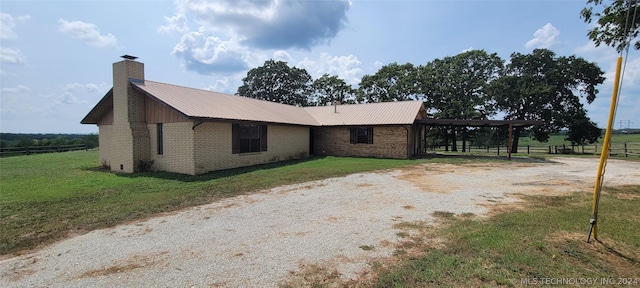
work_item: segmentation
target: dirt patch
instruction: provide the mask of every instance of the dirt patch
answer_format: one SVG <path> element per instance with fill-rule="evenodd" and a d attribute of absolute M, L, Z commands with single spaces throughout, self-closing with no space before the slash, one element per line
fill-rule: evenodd
<path fill-rule="evenodd" d="M 424 192 L 441 193 L 448 193 L 449 190 L 458 188 L 459 187 L 452 186 L 445 182 L 441 182 L 438 176 L 445 173 L 455 173 L 456 166 L 445 164 L 447 165 L 442 165 L 435 169 L 427 165 L 421 165 L 399 169 L 400 173 L 394 177 L 398 179 L 409 182 L 418 187 Z"/>
<path fill-rule="evenodd" d="M 563 232 L 549 235 L 545 240 L 548 244 L 553 257 L 558 254 L 564 254 L 569 256 L 574 265 L 589 267 L 597 265 L 599 266 L 603 263 L 615 270 L 615 274 L 627 277 L 636 277 L 640 267 L 640 254 L 632 252 L 635 250 L 624 243 L 617 242 L 610 239 L 600 240 L 592 240 L 587 244 L 584 234 Z"/>

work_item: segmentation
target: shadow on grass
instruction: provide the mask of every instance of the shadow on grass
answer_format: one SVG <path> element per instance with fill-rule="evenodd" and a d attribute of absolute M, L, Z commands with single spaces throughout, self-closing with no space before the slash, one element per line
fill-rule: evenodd
<path fill-rule="evenodd" d="M 155 172 L 125 173 L 114 172 L 105 169 L 101 166 L 84 168 L 83 170 L 97 172 L 112 173 L 120 177 L 132 178 L 147 177 L 169 180 L 175 180 L 185 182 L 200 182 L 213 180 L 242 174 L 262 170 L 272 169 L 317 160 L 325 157 L 320 156 L 301 159 L 289 160 L 243 167 L 220 170 L 197 175 L 191 175 L 159 171 Z"/>
<path fill-rule="evenodd" d="M 618 257 L 626 260 L 635 265 L 639 264 L 640 262 L 632 256 L 628 256 L 620 252 L 610 245 L 601 241 L 597 239 L 595 239 L 595 241 L 602 245 L 607 251 Z"/>

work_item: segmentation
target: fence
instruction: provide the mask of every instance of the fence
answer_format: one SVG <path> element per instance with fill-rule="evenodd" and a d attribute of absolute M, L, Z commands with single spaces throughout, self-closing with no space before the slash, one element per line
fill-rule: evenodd
<path fill-rule="evenodd" d="M 88 150 L 87 146 L 84 144 L 77 144 L 75 145 L 70 145 L 48 146 L 40 146 L 18 147 L 8 147 L 0 148 L 0 157 L 23 155 L 37 154 L 42 153 L 48 153 L 63 152 L 79 150 Z"/>
<path fill-rule="evenodd" d="M 526 146 L 518 146 L 517 154 L 587 154 L 600 155 L 602 152 L 602 144 L 592 144 L 590 145 L 563 145 L 535 146 L 528 145 Z M 622 143 L 612 143 L 609 149 L 610 156 L 622 156 L 626 157 L 633 156 L 640 156 L 640 142 L 626 142 Z M 482 147 L 470 146 L 467 149 L 467 153 L 478 152 L 484 152 L 488 154 L 502 154 L 506 155 L 508 152 L 507 146 L 486 146 Z M 431 147 L 430 151 L 443 151 L 446 149 L 438 145 L 437 147 Z"/>

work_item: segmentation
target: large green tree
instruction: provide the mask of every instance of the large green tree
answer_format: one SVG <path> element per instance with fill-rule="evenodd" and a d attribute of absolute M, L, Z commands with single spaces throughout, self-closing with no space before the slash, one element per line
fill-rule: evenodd
<path fill-rule="evenodd" d="M 598 139 L 601 135 L 602 130 L 595 125 L 597 124 L 587 118 L 583 114 L 582 117 L 571 119 L 570 126 L 571 128 L 567 134 L 565 140 L 569 141 L 573 144 L 579 145 L 596 143 Z"/>
<path fill-rule="evenodd" d="M 576 129 L 574 119 L 588 119 L 581 98 L 585 99 L 587 103 L 593 102 L 598 92 L 596 86 L 604 82 L 603 72 L 596 64 L 574 56 L 564 57 L 557 57 L 554 52 L 546 49 L 536 49 L 530 54 L 512 53 L 510 62 L 506 67 L 504 75 L 491 83 L 491 92 L 495 99 L 498 108 L 506 114 L 505 119 L 534 120 L 543 120 L 546 125 L 523 128 L 514 128 L 512 151 L 517 152 L 518 140 L 523 129 L 530 131 L 533 138 L 544 143 L 549 139 L 549 134 L 558 132 L 563 128 Z"/>
<path fill-rule="evenodd" d="M 373 75 L 366 75 L 362 77 L 358 91 L 357 98 L 358 102 L 386 102 L 412 100 L 422 99 L 416 79 L 418 71 L 411 63 L 402 64 L 392 63 L 382 67 Z"/>
<path fill-rule="evenodd" d="M 247 76 L 243 78 L 243 85 L 238 88 L 237 95 L 286 104 L 301 106 L 308 106 L 312 90 L 312 78 L 306 70 L 294 67 L 289 67 L 286 62 L 281 61 L 267 60 L 263 65 L 252 69 L 248 71 Z"/>
<path fill-rule="evenodd" d="M 331 76 L 329 74 L 325 74 L 314 81 L 312 86 L 313 92 L 312 101 L 311 105 L 324 106 L 335 101 L 337 101 L 343 104 L 355 104 L 355 90 L 342 79 L 335 75 Z"/>
<path fill-rule="evenodd" d="M 614 48 L 619 52 L 623 51 L 628 44 L 633 45 L 636 49 L 640 49 L 640 40 L 638 37 L 640 30 L 640 1 L 636 0 L 616 0 L 612 1 L 594 0 L 587 0 L 587 6 L 580 13 L 581 18 L 587 23 L 591 23 L 594 19 L 598 25 L 587 32 L 588 37 L 598 46 L 603 43 Z"/>
<path fill-rule="evenodd" d="M 494 104 L 490 96 L 486 91 L 490 82 L 498 78 L 505 62 L 496 53 L 490 54 L 483 50 L 472 50 L 456 55 L 434 60 L 421 67 L 419 81 L 422 93 L 429 96 L 424 100 L 427 106 L 436 118 L 457 119 L 486 119 L 495 112 Z M 450 129 L 453 146 L 453 151 L 457 151 L 456 129 Z M 466 127 L 462 127 L 463 139 L 463 151 L 466 151 L 466 137 L 468 131 Z"/>

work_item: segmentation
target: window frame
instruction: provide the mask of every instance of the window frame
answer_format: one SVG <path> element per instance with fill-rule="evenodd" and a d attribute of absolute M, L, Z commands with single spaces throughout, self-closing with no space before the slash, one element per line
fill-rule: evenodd
<path fill-rule="evenodd" d="M 353 144 L 373 144 L 373 126 L 359 126 L 355 127 L 350 127 L 350 143 Z M 363 137 L 367 137 L 365 138 L 363 140 Z"/>
<path fill-rule="evenodd" d="M 158 123 L 156 124 L 157 134 L 157 155 L 163 155 L 164 150 L 163 143 L 163 123 Z"/>
<path fill-rule="evenodd" d="M 268 125 L 261 124 L 245 123 L 232 123 L 232 154 L 258 153 L 267 151 L 267 129 Z M 245 131 L 250 130 L 258 130 L 242 135 L 243 128 Z M 253 133 L 257 133 L 258 138 L 249 136 L 246 134 L 251 134 Z M 255 143 L 257 140 L 257 144 Z"/>

